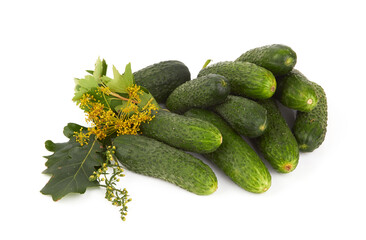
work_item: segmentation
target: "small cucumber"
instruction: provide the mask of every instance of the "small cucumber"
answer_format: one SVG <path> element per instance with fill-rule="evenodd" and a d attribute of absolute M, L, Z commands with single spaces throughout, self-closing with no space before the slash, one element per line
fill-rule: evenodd
<path fill-rule="evenodd" d="M 208 195 L 214 192 L 217 188 L 217 179 L 214 173 L 209 166 L 205 164 L 200 160 L 187 153 L 153 139 L 140 135 L 122 135 L 115 138 L 113 143 L 116 148 L 115 154 L 119 162 L 127 169 L 134 172 L 145 175 L 158 178 L 172 183 L 182 188 L 199 195 Z"/>
<path fill-rule="evenodd" d="M 229 95 L 225 103 L 218 105 L 213 108 L 215 112 L 216 112 L 224 119 L 240 134 L 251 138 L 261 136 L 267 127 L 267 110 L 255 101 L 242 97 Z"/>
<path fill-rule="evenodd" d="M 273 168 L 279 172 L 284 173 L 288 173 L 292 171 L 297 167 L 299 159 L 299 152 L 298 145 L 295 138 L 292 133 L 285 120 L 282 116 L 274 99 L 269 99 L 258 102 L 267 110 L 268 118 L 268 126 L 266 131 L 259 137 L 254 139 L 254 142 L 258 148 L 262 153 L 265 159 L 270 163 Z"/>
<path fill-rule="evenodd" d="M 208 153 L 216 150 L 222 142 L 222 136 L 219 130 L 213 124 L 197 119 L 191 118 L 166 111 L 167 110 L 161 110 L 156 113 L 154 118 L 149 122 L 141 124 L 141 130 L 143 135 L 150 137 L 163 142 L 167 144 L 187 151 L 199 153 Z"/>
<path fill-rule="evenodd" d="M 164 103 L 171 92 L 177 87 L 190 79 L 190 74 L 189 70 L 185 64 L 179 61 L 170 60 L 168 61 L 163 61 L 146 67 L 134 73 L 134 77 L 136 84 L 141 86 L 147 88 L 152 95 L 153 95 L 157 102 Z"/>
<path fill-rule="evenodd" d="M 274 44 L 272 45 L 268 45 L 252 49 L 246 52 L 239 57 L 236 61 L 246 62 L 250 62 L 265 68 L 269 70 L 276 76 L 283 75 L 288 73 L 292 70 L 295 65 L 297 60 L 297 56 L 295 52 L 289 47 L 284 45 L 278 44 Z"/>
<path fill-rule="evenodd" d="M 277 78 L 278 83 L 278 87 L 275 96 L 283 105 L 289 108 L 300 111 L 304 112 L 308 112 L 314 109 L 318 102 L 318 98 L 315 91 L 314 87 L 310 81 L 301 73 L 295 69 L 288 74 L 284 76 Z"/>
<path fill-rule="evenodd" d="M 205 109 L 191 109 L 185 113 L 186 116 L 193 117 L 212 123 L 219 129 L 223 136 L 223 143 L 216 151 L 203 155 L 208 159 L 215 163 L 219 168 L 237 184 L 242 188 L 253 193 L 262 193 L 268 190 L 271 185 L 271 176 L 268 170 L 254 150 L 246 143 L 244 139 L 233 130 L 223 119 L 213 112 Z"/>
<path fill-rule="evenodd" d="M 257 99 L 266 99 L 271 97 L 275 93 L 276 87 L 276 79 L 270 71 L 263 68 L 254 64 L 246 62 L 232 62 L 229 61 L 225 62 L 221 62 L 208 66 L 200 71 L 198 75 L 200 77 L 211 73 L 216 74 L 222 75 L 228 80 L 230 85 L 231 91 L 234 95 L 239 95 L 250 98 Z"/>
<path fill-rule="evenodd" d="M 292 130 L 297 141 L 299 146 L 300 151 L 305 152 L 312 152 L 322 144 L 325 138 L 326 133 L 327 129 L 327 120 L 328 116 L 327 109 L 327 101 L 325 92 L 323 88 L 319 85 L 313 82 L 312 84 L 314 87 L 317 95 L 319 99 L 317 106 L 311 111 L 306 113 L 302 112 L 297 112 L 296 119 Z"/>
<path fill-rule="evenodd" d="M 184 83 L 178 87 L 171 93 L 166 102 L 166 107 L 171 111 L 177 113 L 183 113 L 191 108 L 206 108 L 215 105 L 219 104 L 225 101 L 230 91 L 230 87 L 226 78 L 220 75 L 214 74 L 208 74 L 208 75 L 200 77 Z"/>

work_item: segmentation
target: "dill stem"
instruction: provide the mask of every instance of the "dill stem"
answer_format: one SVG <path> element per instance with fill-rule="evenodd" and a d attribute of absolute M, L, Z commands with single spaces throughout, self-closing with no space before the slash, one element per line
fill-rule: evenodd
<path fill-rule="evenodd" d="M 123 97 L 116 93 L 112 92 L 109 93 L 109 94 L 122 100 L 127 101 L 131 101 L 136 104 L 139 103 L 137 101 Z"/>

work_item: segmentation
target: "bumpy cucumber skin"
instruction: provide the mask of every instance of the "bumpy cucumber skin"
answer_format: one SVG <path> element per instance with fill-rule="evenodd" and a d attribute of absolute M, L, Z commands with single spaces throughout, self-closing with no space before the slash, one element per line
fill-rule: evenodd
<path fill-rule="evenodd" d="M 200 77 L 212 73 L 221 75 L 225 77 L 229 82 L 231 88 L 231 92 L 235 95 L 239 95 L 250 98 L 257 99 L 266 99 L 271 97 L 275 93 L 276 87 L 276 80 L 274 76 L 270 71 L 263 68 L 254 64 L 247 62 L 233 62 L 227 61 L 225 62 L 221 62 L 208 66 L 200 71 L 198 75 Z"/>
<path fill-rule="evenodd" d="M 172 60 L 167 61 L 163 61 L 146 67 L 134 73 L 135 84 L 145 87 L 153 95 L 157 102 L 164 103 L 171 92 L 177 87 L 185 82 L 190 80 L 190 72 L 186 65 L 180 61 Z"/>
<path fill-rule="evenodd" d="M 211 168 L 198 159 L 189 154 L 158 141 L 141 135 L 122 135 L 115 138 L 113 143 L 116 148 L 115 154 L 119 162 L 127 169 L 137 173 L 161 179 L 172 183 L 182 188 L 199 195 L 208 195 L 214 192 L 217 188 L 217 179 Z"/>
<path fill-rule="evenodd" d="M 315 89 L 311 82 L 300 72 L 295 69 L 288 74 L 284 76 L 277 78 L 278 82 L 278 87 L 275 96 L 283 105 L 289 108 L 300 111 L 305 112 L 309 112 L 313 110 L 317 106 L 318 100 L 317 93 L 316 95 Z"/>
<path fill-rule="evenodd" d="M 226 78 L 220 75 L 214 74 L 209 74 L 186 82 L 175 89 L 169 96 L 166 102 L 166 107 L 171 111 L 177 113 L 183 113 L 191 108 L 205 108 L 219 104 L 224 102 L 230 92 L 230 86 Z"/>
<path fill-rule="evenodd" d="M 267 110 L 255 101 L 243 97 L 237 96 L 229 95 L 225 103 L 216 106 L 212 109 L 221 116 L 227 122 L 240 134 L 251 138 L 259 136 L 263 134 L 267 127 Z"/>
<path fill-rule="evenodd" d="M 313 82 L 312 84 L 314 87 L 317 95 L 319 99 L 317 106 L 311 111 L 306 113 L 302 112 L 297 112 L 296 119 L 292 130 L 297 141 L 299 146 L 300 151 L 305 152 L 311 152 L 318 148 L 324 141 L 327 129 L 327 121 L 328 117 L 327 108 L 327 101 L 325 92 L 323 88 L 319 85 Z"/>
<path fill-rule="evenodd" d="M 268 190 L 271 185 L 271 176 L 268 170 L 254 150 L 246 143 L 244 139 L 233 130 L 223 119 L 213 112 L 205 109 L 191 109 L 184 114 L 187 116 L 193 117 L 207 121 L 215 125 L 219 129 L 223 136 L 223 143 L 216 151 L 203 155 L 208 159 L 215 163 L 218 167 L 238 185 L 245 190 L 255 193 L 262 193 Z"/>
<path fill-rule="evenodd" d="M 274 99 L 271 98 L 266 100 L 258 101 L 262 106 L 266 108 L 268 116 L 268 125 L 267 129 L 264 134 L 254 139 L 254 142 L 265 158 L 271 165 L 275 170 L 281 173 L 288 173 L 292 171 L 297 167 L 299 159 L 299 152 L 298 145 L 295 138 L 292 133 L 285 120 L 282 116 Z"/>
<path fill-rule="evenodd" d="M 268 45 L 252 49 L 246 52 L 239 57 L 236 61 L 246 62 L 250 62 L 269 70 L 276 76 L 284 75 L 288 73 L 293 69 L 296 64 L 297 60 L 297 56 L 295 52 L 289 47 L 285 45 L 279 44 L 271 44 L 273 45 Z"/>
<path fill-rule="evenodd" d="M 191 118 L 164 110 L 161 110 L 156 113 L 154 118 L 149 122 L 141 124 L 141 130 L 143 135 L 156 139 L 174 147 L 188 151 L 198 153 L 207 153 L 215 151 L 222 143 L 222 136 L 219 130 L 213 124 L 197 119 Z"/>

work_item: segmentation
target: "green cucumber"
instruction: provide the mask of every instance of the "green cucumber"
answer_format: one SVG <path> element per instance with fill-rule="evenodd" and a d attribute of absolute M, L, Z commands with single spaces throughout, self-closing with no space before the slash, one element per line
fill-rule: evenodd
<path fill-rule="evenodd" d="M 242 97 L 238 96 L 234 96 L 230 95 L 224 103 L 216 106 L 213 109 L 240 134 L 251 138 L 261 136 L 267 127 L 267 110 L 255 101 Z"/>
<path fill-rule="evenodd" d="M 259 137 L 254 139 L 255 144 L 263 155 L 266 160 L 270 163 L 273 168 L 279 172 L 284 173 L 288 173 L 292 171 L 297 167 L 299 159 L 299 151 L 297 142 L 286 122 L 279 110 L 275 100 L 271 98 L 266 100 L 258 101 L 267 110 L 268 118 L 268 126 L 266 131 Z"/>
<path fill-rule="evenodd" d="M 219 129 L 223 137 L 223 143 L 216 151 L 203 155 L 208 159 L 215 163 L 218 167 L 238 185 L 245 190 L 255 193 L 261 193 L 267 191 L 271 185 L 271 176 L 268 170 L 254 150 L 246 143 L 244 139 L 233 130 L 223 119 L 213 112 L 205 109 L 191 109 L 185 113 L 186 116 L 193 117 L 212 123 Z"/>
<path fill-rule="evenodd" d="M 141 124 L 141 130 L 143 135 L 150 137 L 163 142 L 167 144 L 187 151 L 199 153 L 208 153 L 216 150 L 222 142 L 222 136 L 219 130 L 214 125 L 198 119 L 191 118 L 166 111 L 167 110 L 161 110 L 156 113 L 154 118 L 149 122 Z"/>
<path fill-rule="evenodd" d="M 127 169 L 134 172 L 145 175 L 158 178 L 172 183 L 182 188 L 199 195 L 208 195 L 214 192 L 217 188 L 217 179 L 211 168 L 200 160 L 187 153 L 153 139 L 140 135 L 122 135 L 115 138 L 113 143 L 116 148 L 115 154 L 119 162 Z"/>
<path fill-rule="evenodd" d="M 288 74 L 277 78 L 278 82 L 278 87 L 275 96 L 283 105 L 289 108 L 300 111 L 304 112 L 308 112 L 314 109 L 318 102 L 318 98 L 315 91 L 314 87 L 310 81 L 301 73 L 295 69 Z"/>
<path fill-rule="evenodd" d="M 208 66 L 200 71 L 198 75 L 200 77 L 211 73 L 216 74 L 222 75 L 228 80 L 230 85 L 231 91 L 234 95 L 239 95 L 250 98 L 257 99 L 266 99 L 271 97 L 275 93 L 276 87 L 276 79 L 270 71 L 263 68 L 254 64 L 246 62 L 233 62 L 228 61 L 224 62 L 221 62 Z"/>
<path fill-rule="evenodd" d="M 318 148 L 324 141 L 327 129 L 327 120 L 328 116 L 327 109 L 327 101 L 325 92 L 323 88 L 319 85 L 313 82 L 312 82 L 319 100 L 317 106 L 311 111 L 306 113 L 297 111 L 296 119 L 292 130 L 297 141 L 299 146 L 300 151 L 305 152 L 311 152 Z"/>
<path fill-rule="evenodd" d="M 209 74 L 186 82 L 175 89 L 169 96 L 166 102 L 166 106 L 170 111 L 178 113 L 183 113 L 191 108 L 205 108 L 219 104 L 224 102 L 228 95 L 230 91 L 230 87 L 226 78 L 220 75 L 214 74 Z"/>
<path fill-rule="evenodd" d="M 164 103 L 171 92 L 177 87 L 185 82 L 190 80 L 190 74 L 189 70 L 186 65 L 179 61 L 172 60 L 168 61 L 163 61 L 146 67 L 134 73 L 134 78 L 136 84 L 141 86 L 147 88 L 152 95 L 153 95 L 157 102 Z"/>
<path fill-rule="evenodd" d="M 278 44 L 274 44 L 272 45 L 268 45 L 252 49 L 246 52 L 239 57 L 236 61 L 245 62 L 250 62 L 267 69 L 271 71 L 275 76 L 284 75 L 288 73 L 292 70 L 295 65 L 297 61 L 297 56 L 295 52 L 289 47 L 284 45 Z"/>

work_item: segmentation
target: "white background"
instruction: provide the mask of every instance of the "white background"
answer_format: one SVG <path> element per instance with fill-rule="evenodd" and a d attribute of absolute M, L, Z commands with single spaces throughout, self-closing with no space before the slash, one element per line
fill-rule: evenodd
<path fill-rule="evenodd" d="M 365 99 L 365 29 L 366 17 L 362 1 L 176 1 L 22 1 L 10 0 L 0 2 L 1 127 L 1 173 L 0 202 L 1 234 L 7 239 L 207 239 L 366 239 L 365 226 L 366 207 L 365 188 Z M 220 188 L 211 196 L 196 196 L 171 184 L 127 171 L 120 184 L 128 189 L 132 198 L 126 223 L 120 220 L 118 210 L 105 200 L 103 189 L 90 189 L 83 195 L 73 194 L 56 202 L 39 192 L 50 177 L 40 173 L 45 169 L 43 156 L 50 154 L 43 146 L 47 138 L 59 143 L 66 140 L 62 133 L 63 127 L 69 122 L 84 124 L 84 115 L 71 100 L 74 86 L 73 77 L 84 77 L 86 69 L 92 69 L 98 56 L 104 58 L 123 72 L 124 66 L 131 61 L 133 72 L 158 61 L 175 59 L 186 63 L 194 78 L 207 58 L 216 62 L 235 59 L 248 49 L 274 43 L 287 44 L 297 52 L 298 62 L 296 67 L 310 79 L 322 85 L 327 93 L 329 105 L 329 125 L 326 139 L 322 146 L 312 153 L 302 154 L 297 169 L 289 174 L 279 174 L 270 169 L 272 176 L 272 186 L 268 192 L 258 195 L 246 192 L 233 183 L 218 169 L 209 162 L 218 178 Z"/>

